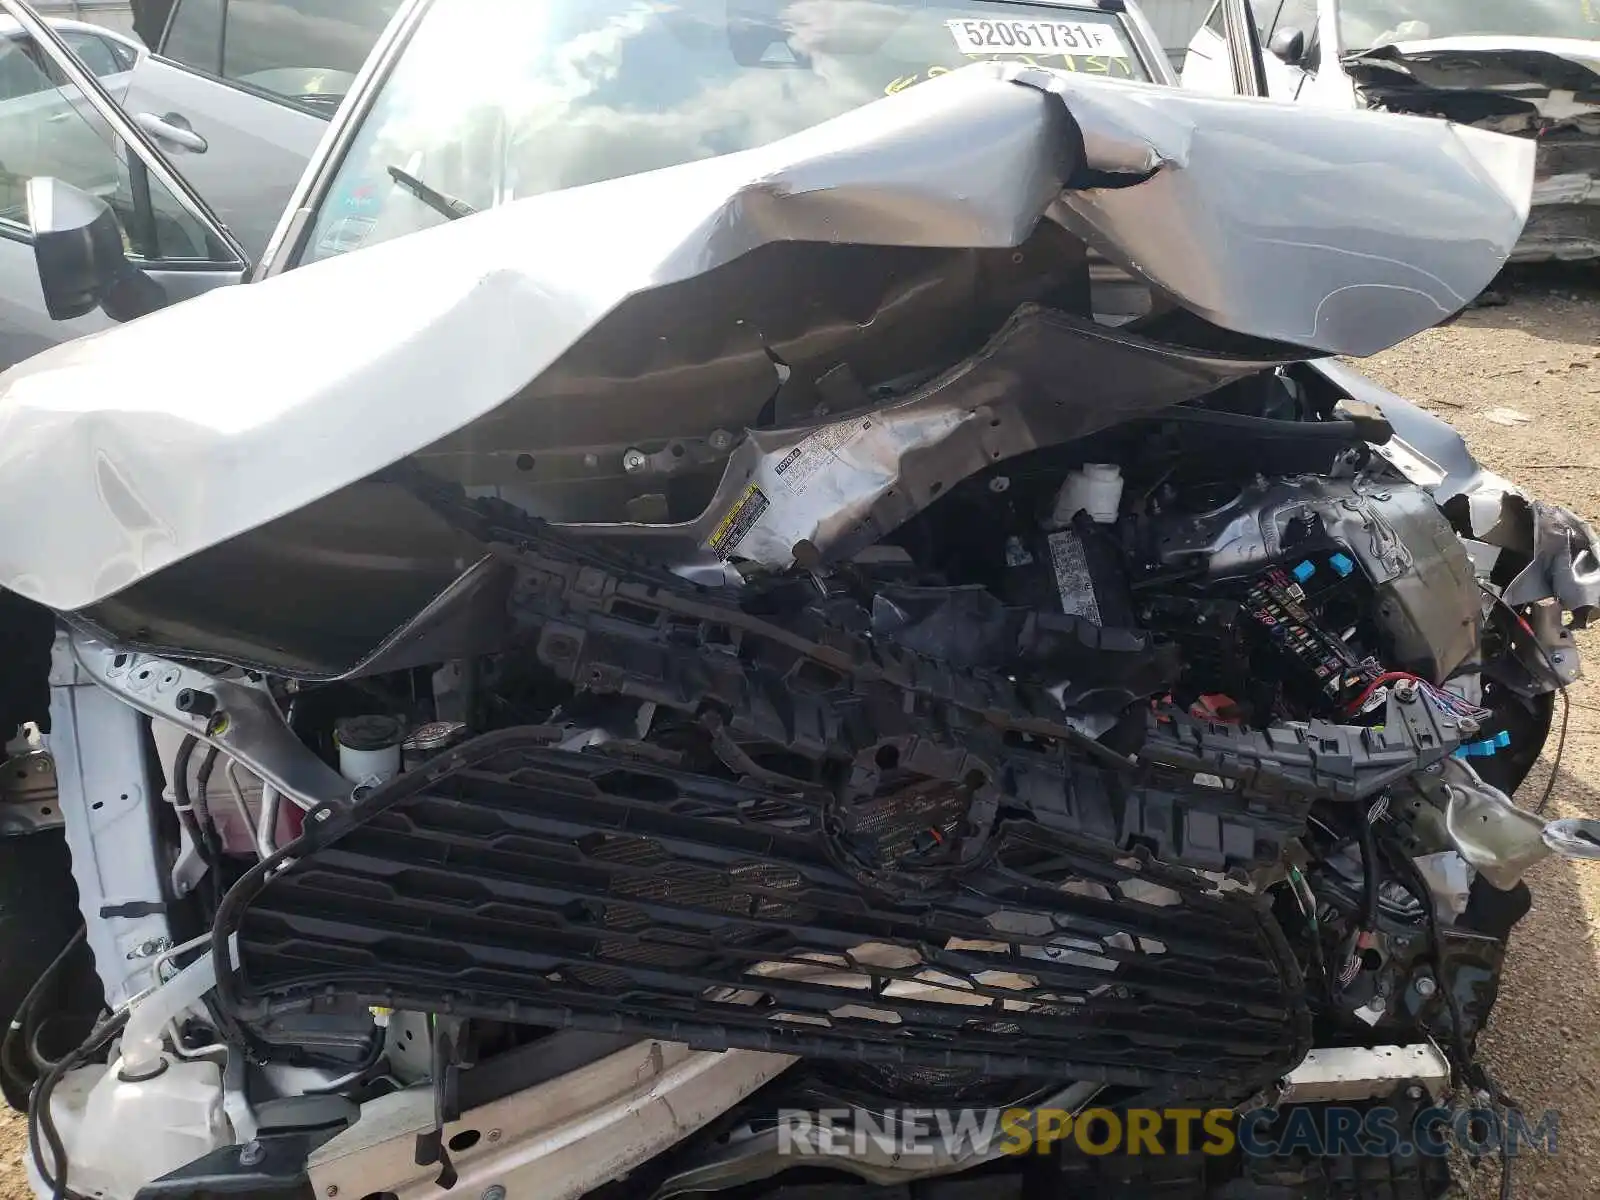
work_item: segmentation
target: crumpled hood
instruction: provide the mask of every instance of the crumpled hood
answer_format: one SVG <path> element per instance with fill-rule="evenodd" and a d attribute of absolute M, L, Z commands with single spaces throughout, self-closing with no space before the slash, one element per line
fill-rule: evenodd
<path fill-rule="evenodd" d="M 173 563 L 312 503 L 508 406 L 632 296 L 663 289 L 688 307 L 720 268 L 763 246 L 812 242 L 931 248 L 1018 247 L 1045 220 L 1056 220 L 1190 311 L 1228 331 L 1315 353 L 1374 353 L 1460 310 L 1502 266 L 1527 216 L 1533 149 L 1528 143 L 1440 123 L 1232 99 L 995 64 L 976 64 L 763 148 L 532 199 L 254 284 L 208 295 L 122 328 L 52 349 L 0 377 L 0 584 L 61 611 L 86 607 Z M 599 401 L 649 409 L 621 383 Z M 1098 403 L 1091 380 L 1074 403 Z"/>

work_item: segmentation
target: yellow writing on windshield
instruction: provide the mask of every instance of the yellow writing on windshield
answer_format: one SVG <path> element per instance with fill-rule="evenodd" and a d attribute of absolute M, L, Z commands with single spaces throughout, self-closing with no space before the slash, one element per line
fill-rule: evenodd
<path fill-rule="evenodd" d="M 997 61 L 1018 63 L 1032 67 L 1062 69 L 1075 72 L 1108 75 L 1133 79 L 1132 67 L 1127 59 L 1098 55 L 1074 55 L 1068 54 L 1037 56 L 1018 54 L 969 54 L 964 56 L 970 61 Z M 953 68 L 941 65 L 932 65 L 921 72 L 897 77 L 884 87 L 885 94 L 890 95 L 903 91 L 914 85 L 950 72 Z M 1600 0 L 1583 0 L 1585 4 L 1600 3 Z"/>

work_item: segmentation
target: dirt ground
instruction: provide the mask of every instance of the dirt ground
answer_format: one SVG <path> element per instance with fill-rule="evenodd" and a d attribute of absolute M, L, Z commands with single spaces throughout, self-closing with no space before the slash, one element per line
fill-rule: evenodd
<path fill-rule="evenodd" d="M 1475 310 L 1356 366 L 1389 388 L 1424 405 L 1459 428 L 1484 465 L 1593 521 L 1600 517 L 1600 269 L 1527 275 L 1510 287 L 1508 306 Z M 1504 1089 L 1526 1110 L 1559 1109 L 1558 1153 L 1552 1158 L 1533 1156 L 1517 1159 L 1513 1196 L 1518 1200 L 1589 1200 L 1600 1195 L 1600 864 L 1569 864 L 1549 859 L 1529 876 L 1535 907 L 1515 932 L 1499 1001 L 1483 1043 L 1487 1062 Z M 1549 815 L 1600 817 L 1600 630 L 1577 634 L 1590 676 L 1572 687 L 1568 738 L 1555 781 Z M 1535 804 L 1547 786 L 1557 740 L 1553 735 L 1541 763 L 1518 795 L 1524 805 Z M 1469 1195 L 1496 1196 L 1498 1175 L 1467 1181 Z"/>
<path fill-rule="evenodd" d="M 0 1196 L 5 1200 L 31 1200 L 31 1195 L 22 1164 L 26 1146 L 25 1126 L 23 1119 L 7 1107 L 0 1106 Z"/>
<path fill-rule="evenodd" d="M 1357 366 L 1385 385 L 1423 404 L 1458 427 L 1485 465 L 1592 520 L 1600 519 L 1600 269 L 1528 275 L 1512 283 L 1506 307 L 1478 309 Z M 1558 1155 L 1519 1158 L 1513 1195 L 1518 1200 L 1590 1200 L 1600 1196 L 1600 864 L 1571 865 L 1550 861 L 1531 874 L 1535 908 L 1516 933 L 1498 1006 L 1485 1040 L 1486 1059 L 1502 1085 L 1525 1110 L 1559 1109 Z M 1572 688 L 1568 736 L 1549 809 L 1554 815 L 1600 817 L 1600 630 L 1578 635 L 1591 677 Z M 0 1106 L 0 1200 L 25 1200 L 30 1195 L 22 1168 L 23 1123 Z M 1541 763 L 1519 796 L 1532 805 L 1546 788 L 1556 743 L 1553 736 Z M 1464 1180 L 1464 1193 L 1488 1198 L 1497 1194 L 1498 1175 Z"/>

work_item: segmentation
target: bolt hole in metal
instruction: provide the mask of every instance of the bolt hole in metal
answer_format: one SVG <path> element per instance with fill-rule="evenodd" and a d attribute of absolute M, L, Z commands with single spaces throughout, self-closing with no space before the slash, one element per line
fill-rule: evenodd
<path fill-rule="evenodd" d="M 475 1129 L 468 1129 L 457 1133 L 448 1140 L 448 1147 L 452 1152 L 459 1153 L 469 1150 L 478 1144 L 481 1139 L 481 1132 Z"/>
<path fill-rule="evenodd" d="M 528 472 L 533 470 L 536 464 L 534 456 L 524 453 L 518 455 L 515 460 L 516 467 L 519 471 Z"/>

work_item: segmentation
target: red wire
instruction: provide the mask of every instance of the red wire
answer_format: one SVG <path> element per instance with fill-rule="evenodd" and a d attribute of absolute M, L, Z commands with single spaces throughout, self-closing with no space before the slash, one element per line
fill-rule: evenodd
<path fill-rule="evenodd" d="M 1410 680 L 1420 683 L 1427 682 L 1421 677 L 1411 673 L 1402 671 L 1385 671 L 1373 680 L 1353 703 L 1348 707 L 1347 712 L 1351 714 L 1358 713 L 1376 689 L 1387 683 L 1402 680 Z"/>

